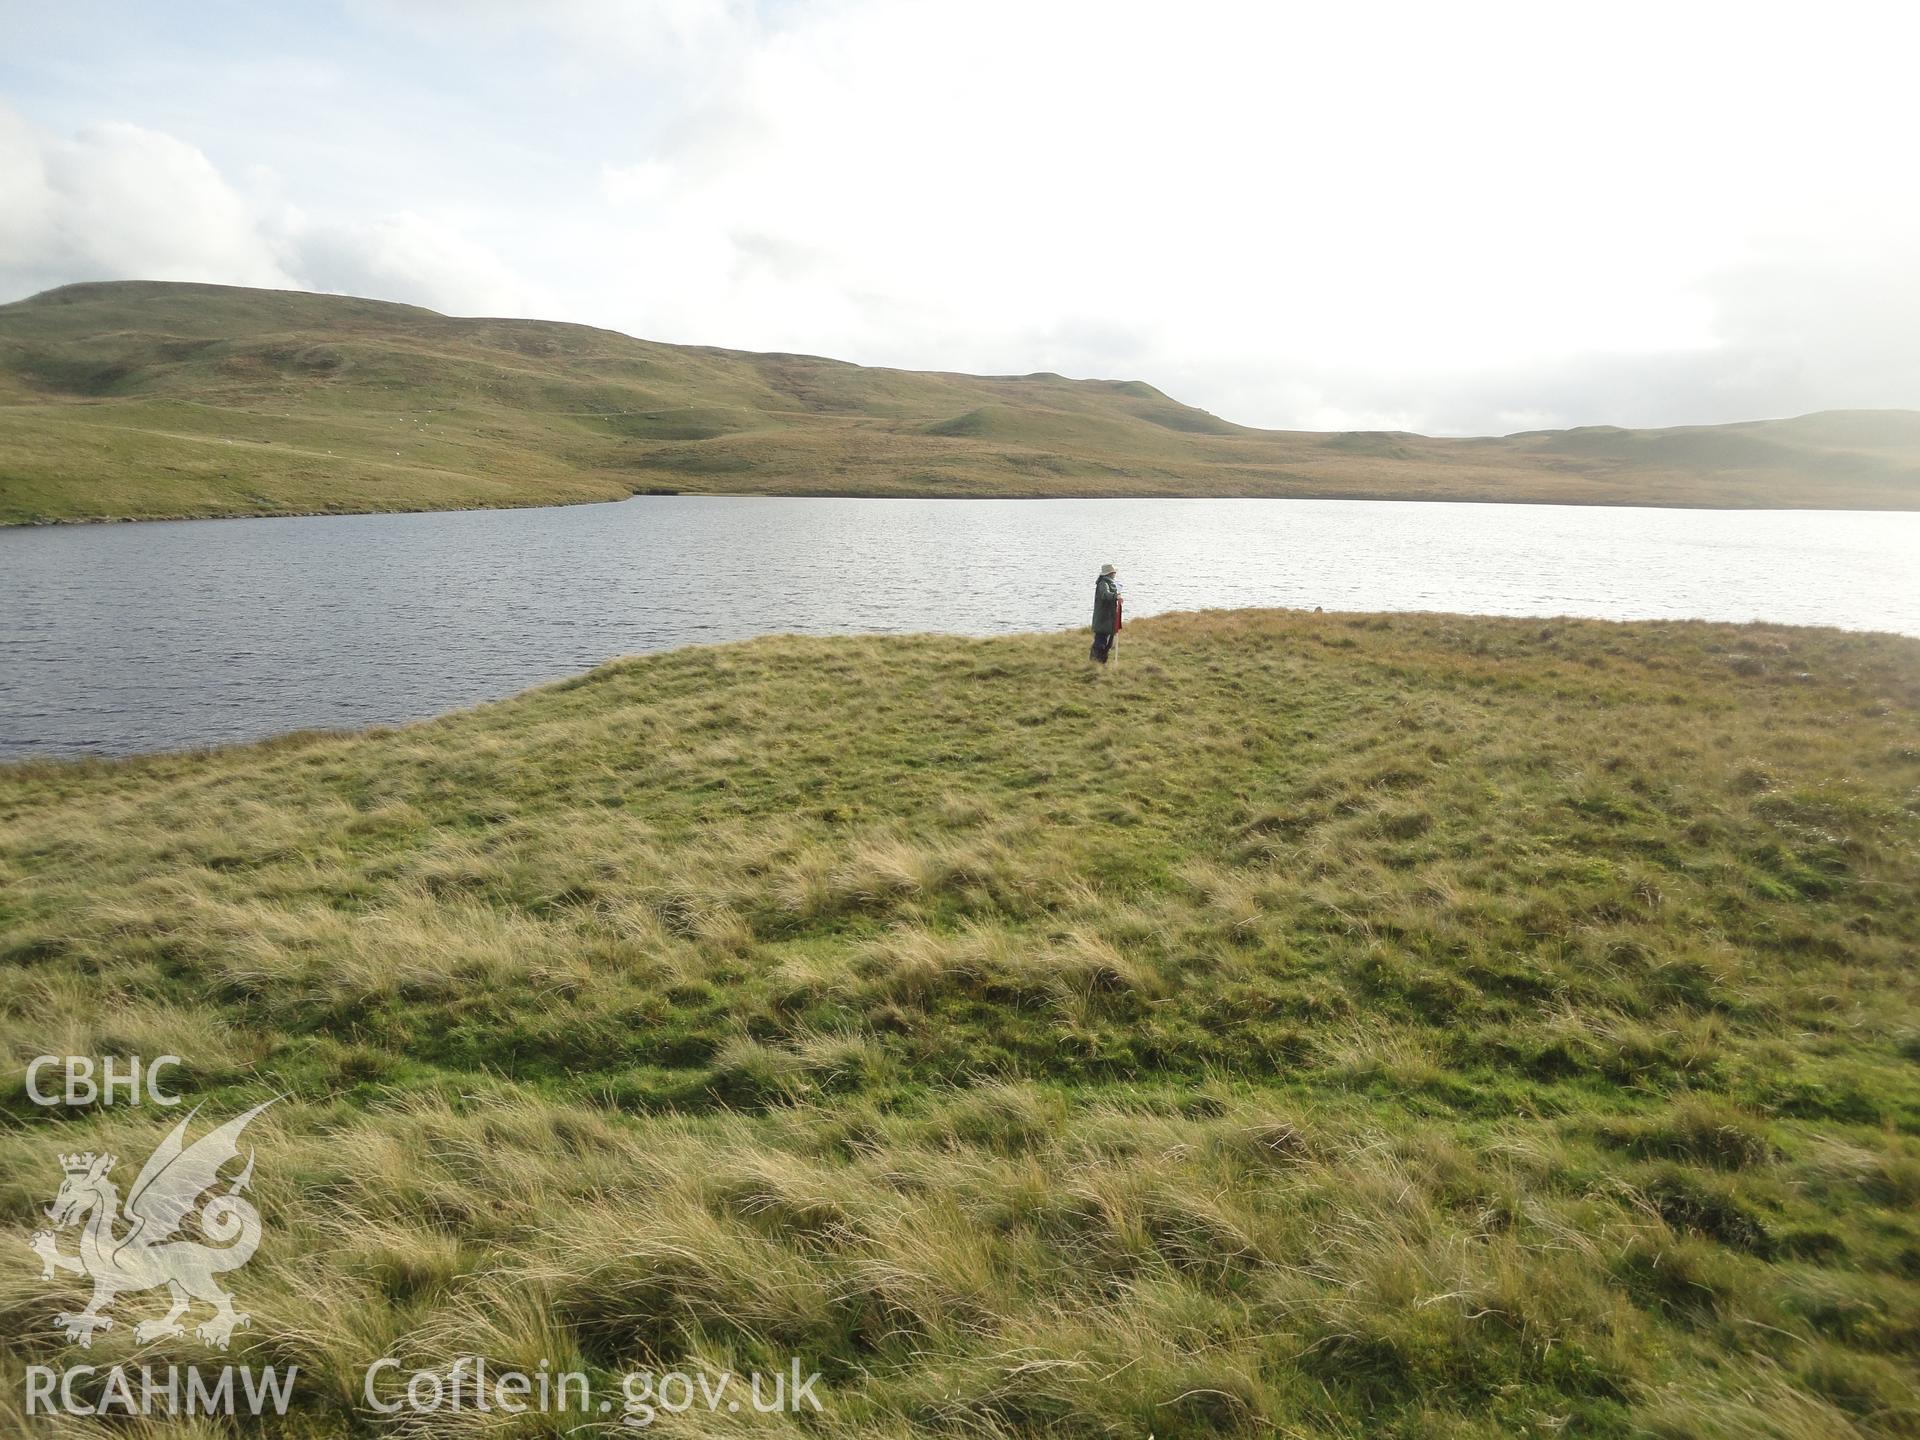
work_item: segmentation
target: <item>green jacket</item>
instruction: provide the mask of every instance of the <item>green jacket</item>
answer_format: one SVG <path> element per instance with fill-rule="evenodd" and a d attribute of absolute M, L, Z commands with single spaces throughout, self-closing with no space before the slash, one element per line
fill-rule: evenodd
<path fill-rule="evenodd" d="M 1112 577 L 1102 576 L 1096 582 L 1092 628 L 1096 634 L 1112 634 L 1116 629 L 1116 614 L 1118 607 L 1118 588 Z"/>

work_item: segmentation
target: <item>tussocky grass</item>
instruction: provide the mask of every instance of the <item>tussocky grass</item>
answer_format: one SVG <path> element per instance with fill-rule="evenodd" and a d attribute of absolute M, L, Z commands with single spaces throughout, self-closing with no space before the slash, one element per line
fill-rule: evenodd
<path fill-rule="evenodd" d="M 359 1405 L 360 1370 L 383 1353 L 424 1368 L 477 1352 L 498 1368 L 822 1370 L 823 1415 L 674 1417 L 672 1433 L 1055 1436 L 1915 1435 L 1920 1344 L 1920 643 L 1891 637 L 1763 627 L 1231 612 L 1162 617 L 1128 627 L 1113 671 L 1091 673 L 1081 637 L 772 639 L 623 661 L 501 703 L 396 731 L 304 735 L 211 753 L 0 769 L 0 1113 L 0 1413 L 19 1425 L 24 1366 L 71 1363 L 51 1318 L 85 1299 L 70 1277 L 44 1282 L 25 1244 L 58 1180 L 57 1151 L 112 1149 L 129 1176 L 178 1111 L 41 1112 L 23 1093 L 24 1062 L 42 1052 L 185 1057 L 180 1084 L 215 1117 L 285 1092 L 253 1129 L 265 1244 L 232 1285 L 251 1318 L 228 1360 L 299 1365 L 295 1412 L 255 1434 L 568 1434 L 581 1416 L 442 1415 L 406 1428 Z M 128 1296 L 87 1362 L 208 1360 L 195 1341 L 132 1342 L 151 1301 Z"/>

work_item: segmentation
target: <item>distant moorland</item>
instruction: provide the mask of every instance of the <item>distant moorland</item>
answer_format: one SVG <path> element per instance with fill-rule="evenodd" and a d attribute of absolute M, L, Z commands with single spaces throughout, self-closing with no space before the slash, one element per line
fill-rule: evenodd
<path fill-rule="evenodd" d="M 524 320 L 457 319 L 409 306 L 337 296 L 187 284 L 123 282 L 67 286 L 0 308 L 0 523 L 517 506 L 608 500 L 648 491 L 901 496 L 1300 496 L 1736 507 L 1920 508 L 1920 412 L 1848 411 L 1730 425 L 1637 431 L 1604 426 L 1465 440 L 1386 432 L 1312 433 L 1247 429 L 1177 402 L 1141 381 L 1068 380 L 1054 374 L 990 377 L 875 369 L 814 357 L 658 344 L 584 326 Z"/>
<path fill-rule="evenodd" d="M 180 1115 L 122 1104 L 51 1121 L 23 1093 L 26 1058 L 42 1053 L 182 1055 L 181 1084 L 212 1118 L 285 1094 L 251 1132 L 266 1241 L 233 1288 L 253 1319 L 224 1358 L 188 1335 L 142 1343 L 132 1326 L 158 1299 L 128 1296 L 88 1364 L 297 1364 L 294 1410 L 283 1420 L 45 1434 L 317 1437 L 611 1434 L 580 1414 L 511 1423 L 473 1409 L 384 1426 L 359 1399 L 370 1358 L 585 1370 L 601 1394 L 630 1369 L 821 1370 L 821 1414 L 752 1426 L 752 1434 L 874 1440 L 1560 1436 L 1844 1440 L 1920 1434 L 1920 641 L 1832 630 L 1249 612 L 1155 617 L 1126 630 L 1116 671 L 1089 674 L 1082 635 L 763 640 L 627 660 L 505 702 L 407 728 L 117 762 L 0 766 L 0 1108 L 0 1430 L 25 1435 L 24 1367 L 75 1362 L 53 1326 L 87 1291 L 28 1250 L 68 1149 L 145 1157 Z M 695 1415 L 673 1435 L 748 1433 Z"/>

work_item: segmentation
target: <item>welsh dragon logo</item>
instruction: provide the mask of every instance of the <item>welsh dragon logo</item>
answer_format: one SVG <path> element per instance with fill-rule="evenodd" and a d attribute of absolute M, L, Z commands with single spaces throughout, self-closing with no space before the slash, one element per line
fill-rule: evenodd
<path fill-rule="evenodd" d="M 251 1149 L 243 1170 L 199 1206 L 207 1192 L 223 1185 L 219 1171 L 240 1156 L 239 1139 L 246 1126 L 274 1101 L 269 1099 L 186 1146 L 186 1130 L 198 1107 L 179 1123 L 151 1154 L 133 1182 L 122 1214 L 119 1187 L 109 1179 L 118 1157 L 90 1152 L 60 1156 L 65 1176 L 47 1215 L 53 1227 L 35 1232 L 28 1245 L 42 1259 L 44 1279 L 63 1271 L 92 1277 L 95 1291 L 84 1310 L 60 1314 L 55 1322 L 71 1341 L 90 1347 L 94 1333 L 115 1323 L 107 1311 L 120 1294 L 167 1287 L 172 1304 L 164 1316 L 137 1324 L 134 1338 L 142 1343 L 185 1333 L 181 1320 L 196 1300 L 213 1305 L 214 1313 L 195 1328 L 201 1339 L 225 1350 L 234 1330 L 250 1322 L 214 1278 L 247 1263 L 262 1237 L 259 1213 L 244 1195 L 254 1175 Z M 56 1231 L 81 1226 L 77 1257 L 61 1253 Z M 197 1204 L 198 1239 L 180 1233 Z"/>

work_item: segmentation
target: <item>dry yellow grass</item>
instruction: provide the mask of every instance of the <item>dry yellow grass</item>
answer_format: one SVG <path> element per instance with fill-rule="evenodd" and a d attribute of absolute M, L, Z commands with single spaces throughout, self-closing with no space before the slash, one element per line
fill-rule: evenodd
<path fill-rule="evenodd" d="M 13 1080 L 0 1152 L 0 1413 L 18 1429 L 23 1366 L 68 1360 L 50 1325 L 81 1293 L 42 1279 L 24 1244 L 71 1148 L 143 1156 L 174 1117 L 121 1107 L 54 1121 L 27 1104 L 16 1078 L 34 1053 L 182 1054 L 181 1085 L 219 1116 L 286 1091 L 255 1128 L 266 1244 L 234 1286 L 254 1318 L 228 1359 L 300 1367 L 294 1413 L 258 1434 L 564 1434 L 582 1417 L 381 1419 L 357 1399 L 371 1357 L 583 1368 L 601 1383 L 635 1366 L 822 1370 L 824 1413 L 756 1423 L 757 1431 L 856 1436 L 1913 1435 L 1920 1334 L 1920 1004 L 1920 643 L 1768 627 L 1237 613 L 1163 617 L 1128 627 L 1118 673 L 1088 674 L 1081 638 L 773 640 L 631 660 L 480 710 L 389 733 L 302 737 L 197 756 L 0 769 L 0 1038 Z M 214 1359 L 186 1338 L 136 1347 L 123 1328 L 101 1335 L 90 1362 Z M 667 1433 L 736 1434 L 726 1415 L 676 1420 Z"/>

